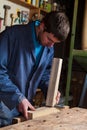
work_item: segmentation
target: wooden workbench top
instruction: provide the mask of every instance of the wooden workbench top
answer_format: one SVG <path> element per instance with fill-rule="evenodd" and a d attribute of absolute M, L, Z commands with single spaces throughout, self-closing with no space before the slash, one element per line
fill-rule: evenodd
<path fill-rule="evenodd" d="M 74 108 L 68 109 L 70 108 L 67 108 L 60 110 L 60 112 L 59 112 L 45 116 L 37 118 L 36 118 L 32 120 L 25 121 L 14 125 L 12 125 L 5 127 L 1 128 L 1 130 L 87 130 L 87 109 L 78 108 Z"/>

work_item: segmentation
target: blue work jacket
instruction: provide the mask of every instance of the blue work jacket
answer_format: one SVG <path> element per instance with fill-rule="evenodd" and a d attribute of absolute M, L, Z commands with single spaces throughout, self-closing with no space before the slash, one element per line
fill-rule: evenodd
<path fill-rule="evenodd" d="M 33 42 L 33 27 L 35 32 L 35 22 L 32 22 L 25 25 L 16 25 L 8 28 L 0 34 L 0 101 L 3 101 L 5 104 L 9 109 L 13 109 L 15 107 L 25 98 L 26 98 L 31 102 L 36 92 L 37 87 L 39 86 L 42 90 L 43 92 L 47 92 L 45 90 L 47 89 L 49 81 L 50 72 L 52 61 L 54 54 L 54 48 L 52 47 L 44 47 L 40 61 L 37 67 L 35 68 L 36 57 L 35 54 L 35 48 Z"/>

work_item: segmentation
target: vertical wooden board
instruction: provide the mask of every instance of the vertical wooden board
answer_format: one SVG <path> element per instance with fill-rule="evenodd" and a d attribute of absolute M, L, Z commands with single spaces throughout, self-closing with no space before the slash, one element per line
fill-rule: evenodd
<path fill-rule="evenodd" d="M 64 61 L 60 58 L 54 58 L 53 60 L 51 72 L 49 84 L 47 96 L 46 102 L 46 106 L 54 106 L 56 103 L 56 98 L 58 90 L 59 83 L 60 79 L 61 70 L 62 66 L 62 61 Z"/>
<path fill-rule="evenodd" d="M 87 50 L 87 0 L 85 0 L 85 8 L 84 15 L 83 26 L 82 39 L 82 48 L 83 50 Z"/>

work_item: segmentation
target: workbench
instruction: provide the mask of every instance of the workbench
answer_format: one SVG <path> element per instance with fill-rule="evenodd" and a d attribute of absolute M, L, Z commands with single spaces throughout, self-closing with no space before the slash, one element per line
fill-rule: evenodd
<path fill-rule="evenodd" d="M 65 108 L 60 109 L 60 111 L 58 110 L 59 111 L 53 114 L 50 114 L 46 116 L 39 117 L 32 120 L 25 121 L 20 123 L 16 124 L 1 128 L 1 130 L 87 130 L 87 110 L 82 108 L 76 108 L 78 107 L 72 108 L 65 107 Z"/>

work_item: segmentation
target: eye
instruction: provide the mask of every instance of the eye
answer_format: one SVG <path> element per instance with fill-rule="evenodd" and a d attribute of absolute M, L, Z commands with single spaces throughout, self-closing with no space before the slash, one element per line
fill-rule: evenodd
<path fill-rule="evenodd" d="M 54 43 L 54 41 L 48 37 L 47 37 L 49 41 L 50 42 Z"/>

